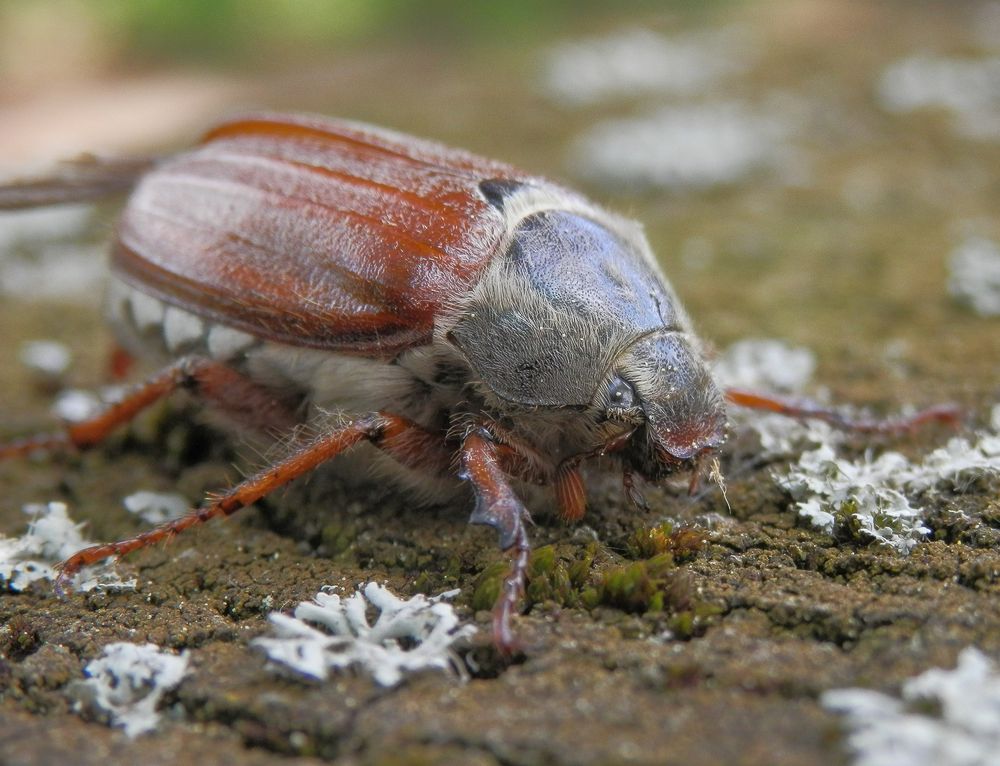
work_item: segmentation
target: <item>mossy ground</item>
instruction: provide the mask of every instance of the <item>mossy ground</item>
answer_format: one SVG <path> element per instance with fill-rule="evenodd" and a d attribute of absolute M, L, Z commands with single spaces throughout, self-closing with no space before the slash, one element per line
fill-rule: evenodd
<path fill-rule="evenodd" d="M 501 559 L 490 530 L 465 527 L 466 508 L 419 509 L 397 495 L 347 488 L 323 477 L 297 485 L 236 517 L 131 557 L 121 567 L 139 578 L 138 592 L 53 599 L 45 588 L 0 596 L 0 746 L 7 763 L 222 762 L 270 763 L 330 759 L 346 764 L 841 763 L 845 758 L 836 719 L 816 702 L 825 689 L 857 685 L 889 690 L 931 665 L 951 666 L 961 648 L 971 644 L 1000 657 L 1000 504 L 988 486 L 934 499 L 933 536 L 908 556 L 834 539 L 803 526 L 769 473 L 782 465 L 759 462 L 729 466 L 728 506 L 718 491 L 688 499 L 682 488 L 650 491 L 648 512 L 629 507 L 613 479 L 594 481 L 585 527 L 568 527 L 539 505 L 527 613 L 516 624 L 527 651 L 508 666 L 488 646 L 488 612 Z M 942 5 L 815 2 L 733 4 L 715 22 L 748 24 L 763 39 L 744 96 L 787 90 L 812 107 L 802 141 L 810 157 L 812 182 L 792 188 L 764 176 L 714 192 L 605 200 L 641 219 L 703 335 L 718 346 L 746 336 L 780 337 L 812 348 L 819 361 L 818 379 L 838 400 L 887 409 L 956 399 L 975 417 L 998 399 L 999 325 L 955 307 L 946 294 L 945 258 L 963 221 L 996 227 L 998 146 L 956 138 L 942 114 L 887 116 L 873 105 L 872 84 L 883 66 L 928 40 L 960 53 L 968 28 Z M 563 177 L 564 143 L 594 114 L 561 110 L 524 88 L 538 62 L 492 49 L 457 68 L 447 55 L 391 51 L 350 61 L 352 77 L 326 81 L 325 90 L 275 95 L 272 105 L 304 107 L 408 127 Z M 440 675 L 421 676 L 390 692 L 348 674 L 320 686 L 272 674 L 247 642 L 267 630 L 264 613 L 309 598 L 323 585 L 351 586 L 367 579 L 385 581 L 399 594 L 461 588 L 458 607 L 483 627 L 472 680 L 462 686 Z M 88 454 L 0 464 L 0 530 L 12 535 L 24 528 L 23 503 L 63 499 L 94 540 L 133 534 L 141 525 L 121 508 L 121 498 L 138 488 L 180 491 L 192 500 L 224 485 L 257 460 L 251 451 L 189 421 L 190 410 L 173 406 Z M 192 673 L 171 697 L 162 731 L 137 742 L 73 714 L 64 688 L 105 643 L 144 640 L 192 652 Z M 6 436 L 47 425 L 49 397 L 14 360 L 22 340 L 60 338 L 77 354 L 71 383 L 88 388 L 100 384 L 105 344 L 97 306 L 42 303 L 25 296 L 0 303 L 0 427 Z M 932 429 L 894 446 L 919 455 L 948 436 Z M 708 241 L 711 262 L 698 264 L 679 257 L 681 242 Z M 843 193 L 850 179 L 869 179 L 869 203 L 859 209 Z M 472 85 L 505 70 L 500 90 Z M 965 509 L 973 521 L 957 521 L 947 510 Z"/>

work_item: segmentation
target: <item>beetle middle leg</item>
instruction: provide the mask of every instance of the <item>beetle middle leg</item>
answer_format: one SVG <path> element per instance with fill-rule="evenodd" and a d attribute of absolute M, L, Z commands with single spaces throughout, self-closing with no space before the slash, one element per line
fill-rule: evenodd
<path fill-rule="evenodd" d="M 471 429 L 464 439 L 461 449 L 462 476 L 472 484 L 477 501 L 469 523 L 493 526 L 499 533 L 501 549 L 512 552 L 511 565 L 503 580 L 500 595 L 494 607 L 493 618 L 493 630 L 494 642 L 501 653 L 509 655 L 518 647 L 511 626 L 511 619 L 521 600 L 525 589 L 530 552 L 530 544 L 525 527 L 530 520 L 529 513 L 514 491 L 501 465 L 501 448 L 486 428 L 479 426 Z"/>
<path fill-rule="evenodd" d="M 169 539 L 181 532 L 217 517 L 227 517 L 364 440 L 368 441 L 408 465 L 432 462 L 445 468 L 448 462 L 441 438 L 413 422 L 402 417 L 386 413 L 373 413 L 322 434 L 298 449 L 279 462 L 246 479 L 222 494 L 211 498 L 206 504 L 184 516 L 122 541 L 92 546 L 77 552 L 62 562 L 56 585 L 57 592 L 63 592 L 80 569 L 114 556 L 120 556 Z"/>
<path fill-rule="evenodd" d="M 484 428 L 495 448 L 496 458 L 504 473 L 524 481 L 542 485 L 552 483 L 558 515 L 564 522 L 576 522 L 583 518 L 586 508 L 586 491 L 579 467 L 584 460 L 604 452 L 603 448 L 567 459 L 554 466 L 530 444 L 513 432 L 499 424 L 492 422 Z"/>

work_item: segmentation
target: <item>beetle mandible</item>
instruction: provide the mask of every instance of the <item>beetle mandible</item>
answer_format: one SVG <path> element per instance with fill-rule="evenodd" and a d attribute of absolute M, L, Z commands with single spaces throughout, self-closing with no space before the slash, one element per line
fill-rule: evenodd
<path fill-rule="evenodd" d="M 577 521 L 585 511 L 581 462 L 605 453 L 618 462 L 629 497 L 638 499 L 632 476 L 654 481 L 678 472 L 697 472 L 726 440 L 726 399 L 714 382 L 690 320 L 651 252 L 641 228 L 555 183 L 459 150 L 359 123 L 302 115 L 254 114 L 217 125 L 194 149 L 148 163 L 87 162 L 61 178 L 0 187 L 0 209 L 101 196 L 135 184 L 114 235 L 106 311 L 121 345 L 132 354 L 166 362 L 164 368 L 98 416 L 58 432 L 0 445 L 0 459 L 48 448 L 92 446 L 155 401 L 181 386 L 257 430 L 290 432 L 304 419 L 318 425 L 316 437 L 297 443 L 287 456 L 183 517 L 126 540 L 84 549 L 63 562 L 59 584 L 65 585 L 84 566 L 155 543 L 202 522 L 234 512 L 349 448 L 369 448 L 371 468 L 431 501 L 451 500 L 469 484 L 476 498 L 470 522 L 493 526 L 511 560 L 493 616 L 494 640 L 504 652 L 516 645 L 510 624 L 524 590 L 529 553 L 528 514 L 511 481 L 552 485 L 561 517 Z M 836 420 L 836 416 L 738 392 L 728 394 L 737 403 Z M 350 419 L 322 419 L 327 411 L 349 413 Z"/>

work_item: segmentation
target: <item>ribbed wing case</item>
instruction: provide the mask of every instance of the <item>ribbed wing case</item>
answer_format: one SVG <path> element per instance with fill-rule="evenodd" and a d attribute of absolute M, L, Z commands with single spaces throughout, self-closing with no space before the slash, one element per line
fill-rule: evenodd
<path fill-rule="evenodd" d="M 470 288 L 495 253 L 504 233 L 503 215 L 480 191 L 482 181 L 513 182 L 534 180 L 516 169 L 468 153 L 360 124 L 318 118 L 258 115 L 223 124 L 208 133 L 199 147 L 167 160 L 143 178 L 122 216 L 112 262 L 118 276 L 147 293 L 200 315 L 271 340 L 374 356 L 391 356 L 408 347 L 428 342 L 440 304 Z"/>

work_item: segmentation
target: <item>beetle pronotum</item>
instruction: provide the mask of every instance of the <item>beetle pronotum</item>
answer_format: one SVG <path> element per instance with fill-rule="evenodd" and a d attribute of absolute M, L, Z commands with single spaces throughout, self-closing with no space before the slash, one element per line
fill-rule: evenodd
<path fill-rule="evenodd" d="M 636 499 L 632 474 L 651 480 L 698 468 L 725 440 L 725 398 L 713 381 L 698 337 L 637 224 L 603 210 L 573 191 L 498 162 L 379 128 L 310 116 L 259 114 L 219 124 L 195 148 L 155 162 L 86 161 L 55 177 L 0 186 L 0 209 L 99 197 L 135 185 L 118 225 L 113 243 L 107 311 L 120 343 L 132 354 L 172 361 L 100 415 L 55 433 L 0 445 L 0 459 L 51 448 L 90 447 L 152 403 L 182 386 L 258 431 L 290 431 L 306 419 L 318 435 L 295 445 L 287 456 L 180 518 L 129 539 L 80 550 L 61 565 L 63 585 L 83 566 L 155 543 L 209 519 L 229 515 L 347 449 L 367 443 L 372 467 L 427 500 L 450 500 L 469 482 L 477 500 L 470 522 L 494 526 L 512 561 L 494 612 L 494 640 L 506 652 L 515 645 L 510 622 L 523 591 L 528 561 L 527 513 L 510 480 L 553 485 L 560 516 L 575 521 L 584 514 L 585 493 L 579 465 L 592 456 L 608 454 L 619 462 L 627 492 Z M 739 404 L 841 422 L 830 411 L 797 407 L 749 392 L 727 392 Z M 936 408 L 898 424 L 849 424 L 861 428 L 908 427 L 930 419 L 954 418 L 951 408 Z M 350 414 L 350 419 L 323 419 L 327 411 Z"/>

